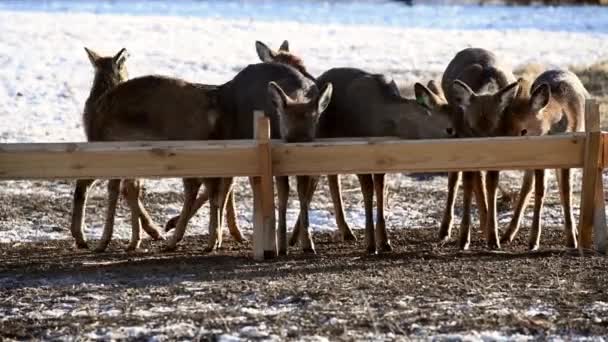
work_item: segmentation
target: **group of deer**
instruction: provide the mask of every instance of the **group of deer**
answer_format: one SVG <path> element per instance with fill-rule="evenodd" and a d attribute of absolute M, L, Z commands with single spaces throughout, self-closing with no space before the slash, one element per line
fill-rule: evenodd
<path fill-rule="evenodd" d="M 82 116 L 88 141 L 197 140 L 253 139 L 253 111 L 262 110 L 271 122 L 271 137 L 289 142 L 308 142 L 318 138 L 396 136 L 405 139 L 436 139 L 443 138 L 542 135 L 584 130 L 584 102 L 588 94 L 576 76 L 565 70 L 550 70 L 543 73 L 531 84 L 523 79 L 516 79 L 491 51 L 470 47 L 459 52 L 448 65 L 439 88 L 433 80 L 426 85 L 415 83 L 415 99 L 403 98 L 394 81 L 384 76 L 353 68 L 332 68 L 316 78 L 307 72 L 301 59 L 291 53 L 286 40 L 276 52 L 260 42 L 256 42 L 256 49 L 262 63 L 247 66 L 228 82 L 221 85 L 206 85 L 163 76 L 145 76 L 128 80 L 126 65 L 127 52 L 124 48 L 113 57 L 103 57 L 85 48 L 96 73 Z M 460 232 L 460 248 L 468 249 L 470 241 L 471 205 L 473 193 L 479 210 L 480 227 L 491 249 L 514 239 L 533 186 L 535 190 L 534 212 L 529 249 L 539 248 L 542 209 L 546 186 L 544 169 L 525 172 L 514 215 L 506 233 L 499 240 L 496 216 L 496 201 L 499 171 L 450 173 L 448 179 L 448 196 L 439 236 L 444 243 L 450 236 L 456 195 L 461 179 L 463 184 L 463 214 Z M 165 249 L 174 250 L 183 237 L 189 220 L 204 203 L 210 203 L 208 252 L 222 246 L 221 224 L 225 210 L 229 232 L 236 241 L 244 241 L 236 220 L 232 178 L 184 178 L 184 202 L 180 215 L 171 219 L 165 229 L 176 228 Z M 104 251 L 112 237 L 117 202 L 122 192 L 131 212 L 132 235 L 128 250 L 138 249 L 141 228 L 154 239 L 164 239 L 161 229 L 155 224 L 141 202 L 141 181 L 137 179 L 113 179 L 108 182 L 108 199 L 104 230 L 96 251 Z M 367 253 L 384 252 L 392 249 L 385 226 L 384 211 L 385 188 L 384 174 L 358 174 L 365 207 L 365 237 Z M 297 185 L 300 213 L 289 244 L 300 243 L 305 253 L 315 251 L 308 225 L 308 211 L 319 177 L 297 176 Z M 84 213 L 88 191 L 95 180 L 78 180 L 74 194 L 71 232 L 78 248 L 87 248 L 83 233 Z M 576 247 L 576 232 L 571 207 L 570 170 L 564 169 L 557 172 L 564 213 L 566 246 Z M 288 177 L 276 177 L 278 197 L 278 242 L 280 255 L 287 252 L 286 214 L 289 186 Z M 355 238 L 344 217 L 339 175 L 327 175 L 340 238 L 352 242 Z M 374 192 L 376 196 L 376 223 L 373 217 Z M 204 183 L 204 193 L 197 194 Z"/>

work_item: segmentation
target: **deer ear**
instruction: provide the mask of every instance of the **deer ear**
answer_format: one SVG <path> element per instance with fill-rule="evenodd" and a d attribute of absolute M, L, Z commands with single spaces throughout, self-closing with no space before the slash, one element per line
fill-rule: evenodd
<path fill-rule="evenodd" d="M 438 104 L 437 100 L 432 92 L 426 87 L 420 83 L 415 83 L 414 87 L 416 102 L 421 105 L 430 110 L 433 110 Z"/>
<path fill-rule="evenodd" d="M 286 40 L 285 39 L 279 48 L 279 51 L 282 51 L 289 52 L 289 42 Z"/>
<path fill-rule="evenodd" d="M 273 108 L 277 109 L 285 107 L 288 102 L 288 98 L 280 86 L 272 81 L 268 83 L 268 94 L 270 102 Z"/>
<path fill-rule="evenodd" d="M 547 83 L 543 83 L 534 89 L 531 95 L 530 102 L 531 108 L 534 112 L 538 112 L 545 108 L 548 104 L 550 100 L 551 94 L 550 87 Z"/>
<path fill-rule="evenodd" d="M 259 41 L 256 41 L 256 50 L 259 57 L 262 62 L 273 62 L 275 57 L 276 53 L 269 48 L 268 46 L 263 43 Z"/>
<path fill-rule="evenodd" d="M 502 114 L 515 98 L 517 96 L 520 86 L 519 81 L 516 81 L 507 86 L 499 91 L 499 92 L 494 95 L 497 100 L 498 105 L 497 108 L 497 114 L 502 116 Z"/>
<path fill-rule="evenodd" d="M 124 48 L 122 48 L 113 58 L 113 62 L 118 65 L 120 65 L 124 63 L 129 56 L 129 55 L 126 49 Z"/>
<path fill-rule="evenodd" d="M 436 95 L 438 96 L 442 96 L 442 92 L 434 80 L 430 80 L 427 84 L 427 88 L 431 91 Z"/>
<path fill-rule="evenodd" d="M 452 86 L 453 91 L 455 100 L 457 105 L 464 107 L 466 107 L 470 105 L 471 100 L 475 95 L 471 88 L 463 82 L 459 80 L 455 80 Z"/>
<path fill-rule="evenodd" d="M 97 53 L 92 50 L 91 50 L 86 47 L 84 47 L 91 64 L 95 67 L 97 62 L 101 57 Z"/>
<path fill-rule="evenodd" d="M 327 83 L 324 88 L 323 88 L 319 97 L 317 101 L 317 115 L 319 115 L 323 113 L 327 108 L 331 100 L 332 95 L 333 91 L 333 86 L 331 83 Z"/>

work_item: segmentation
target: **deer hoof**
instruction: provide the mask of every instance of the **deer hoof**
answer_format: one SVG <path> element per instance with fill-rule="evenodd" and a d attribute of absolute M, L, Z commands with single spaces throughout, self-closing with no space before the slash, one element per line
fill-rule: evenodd
<path fill-rule="evenodd" d="M 76 247 L 76 249 L 87 249 L 89 248 L 87 242 L 85 241 L 76 241 L 75 245 Z"/>
<path fill-rule="evenodd" d="M 384 253 L 388 252 L 392 252 L 393 249 L 390 243 L 390 241 L 386 241 L 378 246 L 377 249 L 379 252 Z"/>
<path fill-rule="evenodd" d="M 168 232 L 175 228 L 178 220 L 179 219 L 179 215 L 174 217 L 173 216 L 170 220 L 169 219 L 165 225 L 165 232 Z"/>
<path fill-rule="evenodd" d="M 309 247 L 307 248 L 303 248 L 303 253 L 306 254 L 312 255 L 316 254 L 316 250 L 313 248 Z"/>

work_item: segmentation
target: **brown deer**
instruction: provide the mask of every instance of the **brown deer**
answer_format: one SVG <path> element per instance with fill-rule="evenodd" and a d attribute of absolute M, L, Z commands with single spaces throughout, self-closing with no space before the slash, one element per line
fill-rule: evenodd
<path fill-rule="evenodd" d="M 447 67 L 442 78 L 441 85 L 455 118 L 462 118 L 456 128 L 458 137 L 475 137 L 494 136 L 500 113 L 505 109 L 516 95 L 518 85 L 510 69 L 504 66 L 492 52 L 478 48 L 467 48 L 457 53 Z M 481 229 L 485 234 L 490 248 L 499 248 L 498 234 L 494 225 L 486 223 L 491 218 L 495 221 L 495 196 L 486 202 L 485 181 L 483 172 L 462 172 L 463 188 L 463 214 L 460 232 L 460 249 L 468 249 L 470 241 L 471 203 L 474 192 L 480 215 L 480 223 Z M 440 240 L 445 242 L 449 239 L 452 223 L 456 192 L 461 178 L 460 172 L 450 172 L 448 176 L 448 195 L 445 209 L 439 233 Z M 491 217 L 487 218 L 489 209 Z"/>
<path fill-rule="evenodd" d="M 589 94 L 575 74 L 565 70 L 548 70 L 538 76 L 530 88 L 527 83 L 523 82 L 517 97 L 502 116 L 499 131 L 501 135 L 510 136 L 534 136 L 585 131 L 584 112 L 585 100 L 589 98 Z M 514 239 L 518 231 L 523 211 L 527 205 L 533 185 L 535 194 L 533 220 L 529 240 L 529 250 L 535 250 L 539 248 L 541 231 L 542 211 L 546 187 L 545 169 L 540 169 L 533 172 L 526 172 L 513 217 L 507 230 L 502 237 L 501 241 L 507 243 Z M 556 173 L 559 186 L 559 191 L 564 215 L 565 243 L 567 247 L 577 248 L 577 232 L 572 212 L 571 195 L 571 178 L 570 169 L 557 169 Z"/>
<path fill-rule="evenodd" d="M 289 43 L 285 39 L 277 51 L 272 50 L 265 44 L 259 41 L 255 42 L 256 51 L 261 61 L 269 63 L 282 63 L 294 67 L 307 78 L 314 79 L 307 71 L 301 59 L 297 56 L 289 52 Z M 234 194 L 232 190 L 228 195 L 228 203 L 226 209 L 226 217 L 228 224 L 229 230 L 233 236 L 238 241 L 244 241 L 237 224 L 234 202 Z M 208 191 L 205 189 L 197 198 L 194 204 L 193 215 L 208 201 Z M 168 220 L 165 226 L 165 230 L 170 231 L 175 227 L 180 215 L 177 215 Z"/>
<path fill-rule="evenodd" d="M 95 119 L 91 124 L 91 141 L 166 140 L 203 140 L 253 138 L 253 111 L 257 109 L 264 110 L 271 119 L 274 137 L 279 135 L 289 141 L 299 141 L 313 136 L 316 120 L 331 96 L 331 85 L 321 94 L 312 82 L 291 67 L 279 64 L 264 63 L 247 67 L 229 82 L 219 87 L 190 83 L 182 80 L 156 76 L 141 77 L 123 83 L 104 95 L 99 101 Z M 165 248 L 172 251 L 183 237 L 187 223 L 192 215 L 193 205 L 200 186 L 205 182 L 209 194 L 211 211 L 209 227 L 210 233 L 208 252 L 221 246 L 222 238 L 218 231 L 219 223 L 231 185 L 231 179 L 203 179 L 189 178 L 184 180 L 185 198 L 174 235 Z M 127 201 L 132 212 L 132 240 L 138 240 L 140 207 L 138 200 L 140 189 L 139 180 L 125 180 Z M 109 187 L 110 192 L 106 227 L 110 228 L 113 221 L 119 181 L 114 179 Z"/>
<path fill-rule="evenodd" d="M 448 110 L 447 104 L 422 84 L 415 84 L 416 99 L 408 99 L 401 97 L 393 82 L 382 75 L 368 73 L 359 69 L 347 68 L 335 68 L 324 73 L 317 80 L 319 85 L 331 83 L 335 86 L 334 96 L 325 114 L 321 117 L 317 131 L 318 138 L 397 136 L 406 139 L 447 138 L 454 134 L 453 126 Z M 384 215 L 384 203 L 385 193 L 384 174 L 358 174 L 364 200 L 366 219 L 365 235 L 367 252 L 372 253 L 388 251 L 392 249 L 386 230 Z M 338 181 L 336 177 L 329 177 L 333 203 L 337 213 L 342 212 Z M 306 225 L 296 225 L 292 239 L 297 235 L 302 243 L 311 245 L 311 238 Z M 374 228 L 373 211 L 373 202 L 374 190 L 377 197 L 377 208 L 376 225 Z M 309 189 L 307 203 L 314 193 L 316 181 L 314 181 Z"/>
<path fill-rule="evenodd" d="M 234 115 L 228 139 L 253 139 L 253 121 L 252 114 L 254 110 L 265 110 L 266 115 L 270 118 L 272 138 L 280 138 L 288 142 L 306 142 L 314 140 L 317 123 L 332 97 L 332 86 L 329 82 L 320 90 L 315 82 L 292 66 L 281 63 L 268 62 L 249 66 L 237 75 L 222 91 L 223 112 Z M 289 190 L 288 176 L 276 177 L 279 205 L 278 203 L 279 218 L 278 223 L 279 251 L 282 255 L 286 254 L 286 213 Z M 298 195 L 300 202 L 300 208 L 303 213 L 302 225 L 308 226 L 308 210 L 309 202 L 306 198 L 309 181 L 308 176 L 297 176 L 297 184 Z M 314 251 L 314 245 L 303 244 L 304 252 Z"/>
<path fill-rule="evenodd" d="M 190 83 L 182 80 L 158 76 L 146 76 L 125 81 L 100 97 L 87 125 L 89 141 L 171 140 L 191 140 L 212 139 L 216 136 L 221 115 L 217 107 L 219 92 L 219 87 Z M 140 242 L 140 229 L 142 225 L 140 218 L 145 212 L 140 200 L 141 183 L 137 180 L 124 180 L 125 195 L 131 214 L 132 235 L 128 250 L 137 249 Z M 114 179 L 108 182 L 108 206 L 103 236 L 111 238 L 118 195 L 120 187 L 120 180 Z M 186 196 L 184 207 L 189 207 L 192 189 L 203 181 L 198 179 L 183 179 Z M 208 180 L 208 184 L 216 195 L 219 191 L 220 181 Z M 177 243 L 175 235 L 170 243 L 173 247 Z M 215 204 L 219 201 L 223 204 L 223 199 L 216 199 Z M 217 217 L 212 214 L 210 221 Z M 211 221 L 209 225 L 218 224 Z"/>
<path fill-rule="evenodd" d="M 97 53 L 85 47 L 87 55 L 94 69 L 95 73 L 91 91 L 89 96 L 85 103 L 83 115 L 83 123 L 87 137 L 90 141 L 91 131 L 90 123 L 98 106 L 98 100 L 107 92 L 128 79 L 128 74 L 125 62 L 128 56 L 126 49 L 121 49 L 116 55 L 109 57 L 102 57 Z M 88 246 L 83 233 L 83 229 L 85 218 L 85 208 L 88 195 L 88 191 L 95 181 L 92 179 L 85 179 L 77 181 L 74 193 L 73 204 L 73 208 L 70 231 L 75 239 L 77 248 L 87 248 Z M 145 231 L 154 239 L 162 239 L 162 235 L 146 211 L 142 208 L 142 214 L 140 218 Z M 100 246 L 106 245 L 109 241 L 110 237 L 104 234 L 102 237 Z"/>

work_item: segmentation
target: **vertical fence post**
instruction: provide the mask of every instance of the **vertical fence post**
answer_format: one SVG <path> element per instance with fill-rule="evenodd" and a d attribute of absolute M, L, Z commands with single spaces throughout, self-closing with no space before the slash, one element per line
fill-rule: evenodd
<path fill-rule="evenodd" d="M 258 161 L 260 176 L 254 178 L 252 182 L 254 198 L 254 231 L 253 239 L 254 259 L 261 260 L 273 258 L 277 256 L 277 245 L 275 219 L 274 195 L 271 152 L 270 129 L 270 121 L 262 111 L 254 111 L 254 131 L 258 149 Z"/>
<path fill-rule="evenodd" d="M 596 233 L 596 248 L 598 240 L 598 231 L 606 229 L 603 195 L 602 170 L 602 159 L 603 155 L 602 140 L 600 129 L 599 110 L 599 106 L 595 100 L 587 100 L 585 106 L 585 127 L 586 135 L 585 152 L 583 174 L 580 209 L 579 236 L 579 246 L 580 250 L 592 248 L 594 230 Z"/>

